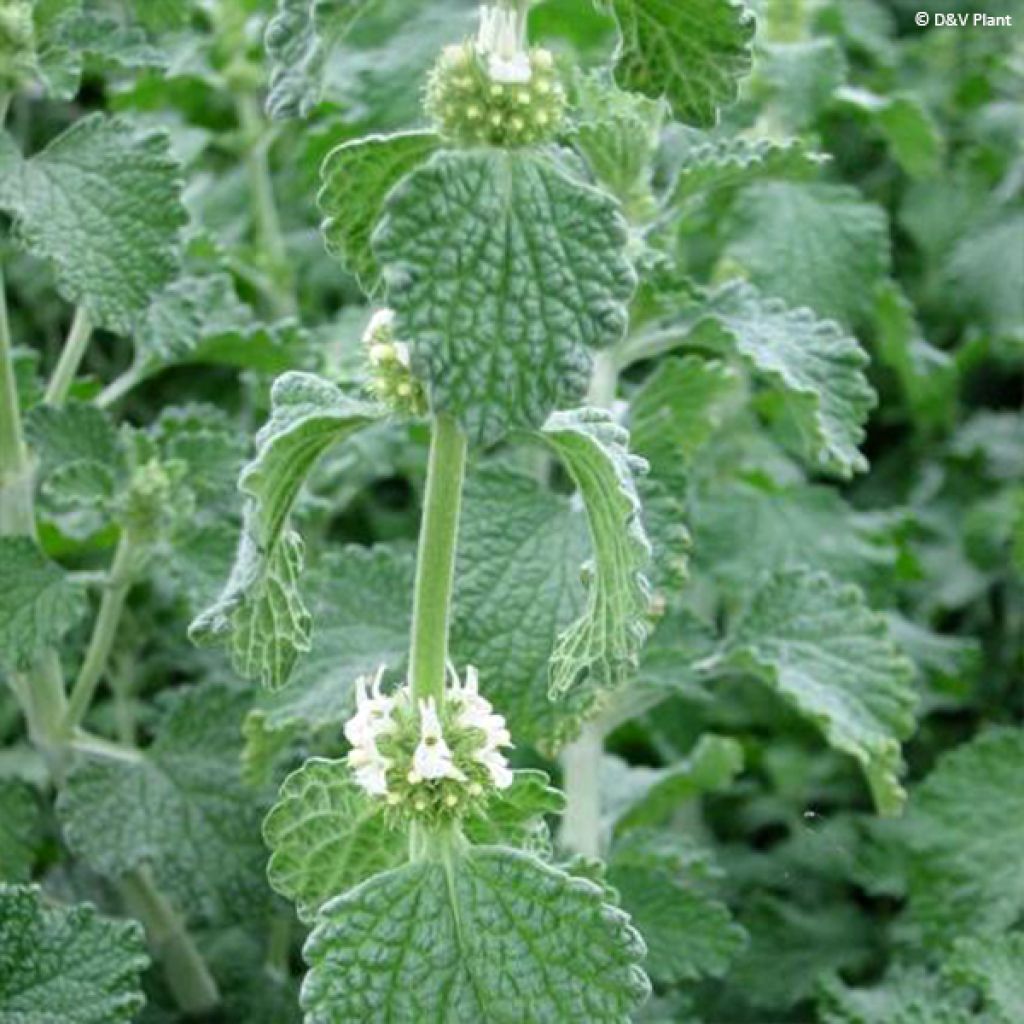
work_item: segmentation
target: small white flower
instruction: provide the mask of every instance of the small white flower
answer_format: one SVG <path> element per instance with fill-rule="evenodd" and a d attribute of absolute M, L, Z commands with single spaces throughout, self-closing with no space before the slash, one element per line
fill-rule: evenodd
<path fill-rule="evenodd" d="M 495 5 L 482 5 L 480 15 L 480 26 L 477 41 L 478 50 L 488 58 L 488 73 L 493 82 L 506 84 L 525 84 L 530 82 L 532 75 L 531 63 L 525 47 L 525 17 L 517 10 Z"/>
<path fill-rule="evenodd" d="M 511 746 L 511 738 L 502 715 L 494 713 L 491 703 L 479 693 L 479 682 L 477 670 L 472 666 L 467 666 L 464 684 L 460 684 L 457 675 L 452 671 L 451 701 L 461 706 L 456 720 L 461 727 L 478 729 L 485 734 L 484 748 L 496 748 L 500 746 Z"/>
<path fill-rule="evenodd" d="M 452 753 L 444 737 L 434 697 L 420 701 L 421 738 L 413 756 L 413 770 L 426 780 L 449 778 L 459 781 L 466 781 L 465 775 L 454 763 Z"/>
<path fill-rule="evenodd" d="M 364 332 L 364 340 L 371 341 L 387 337 L 392 332 L 395 316 L 394 310 L 387 308 L 381 308 L 374 312 Z"/>
<path fill-rule="evenodd" d="M 409 346 L 403 342 L 395 342 L 391 345 L 395 360 L 404 368 L 408 370 L 411 367 Z"/>
<path fill-rule="evenodd" d="M 349 754 L 348 762 L 354 773 L 356 782 L 370 795 L 383 796 L 388 795 L 387 772 L 391 766 L 390 760 L 379 753 L 374 745 L 370 748 L 361 746 L 353 749 Z"/>
<path fill-rule="evenodd" d="M 374 746 L 377 738 L 394 728 L 395 724 L 391 716 L 395 701 L 392 697 L 382 694 L 381 687 L 385 667 L 381 665 L 368 688 L 367 676 L 356 679 L 356 714 L 343 726 L 346 739 L 355 747 L 364 746 Z"/>
<path fill-rule="evenodd" d="M 501 791 L 511 786 L 514 780 L 513 772 L 508 768 L 507 761 L 497 748 L 488 746 L 480 749 L 474 754 L 474 758 L 486 768 L 495 787 Z"/>

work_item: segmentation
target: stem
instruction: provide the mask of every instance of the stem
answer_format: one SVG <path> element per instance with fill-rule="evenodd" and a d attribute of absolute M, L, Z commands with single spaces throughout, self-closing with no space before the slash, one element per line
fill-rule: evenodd
<path fill-rule="evenodd" d="M 566 797 L 566 808 L 561 827 L 560 843 L 567 850 L 593 859 L 601 855 L 600 795 L 599 778 L 603 747 L 604 732 L 596 721 L 585 725 L 579 737 L 562 752 L 563 786 Z"/>
<path fill-rule="evenodd" d="M 258 243 L 265 256 L 265 265 L 271 270 L 271 278 L 280 283 L 271 295 L 277 315 L 288 316 L 296 314 L 289 261 L 274 195 L 267 156 L 266 126 L 255 96 L 250 92 L 242 92 L 236 99 L 237 115 L 245 138 L 246 152 L 246 163 L 254 206 Z"/>
<path fill-rule="evenodd" d="M 435 698 L 439 706 L 443 699 L 446 666 L 451 596 L 453 590 L 456 544 L 466 457 L 466 438 L 454 420 L 443 414 L 434 419 L 417 561 L 411 645 L 411 688 L 414 699 Z"/>
<path fill-rule="evenodd" d="M 35 536 L 31 467 L 24 439 L 14 366 L 2 266 L 0 266 L 0 536 Z"/>
<path fill-rule="evenodd" d="M 181 919 L 155 886 L 147 868 L 140 868 L 126 875 L 117 888 L 132 915 L 142 920 L 152 950 L 161 963 L 167 983 L 179 1008 L 187 1014 L 207 1014 L 219 1004 L 220 997 L 217 985 Z"/>
<path fill-rule="evenodd" d="M 77 375 L 93 330 L 88 314 L 80 305 L 76 310 L 73 321 L 62 352 L 46 391 L 44 400 L 47 404 L 58 406 L 63 404 Z"/>
<path fill-rule="evenodd" d="M 110 383 L 94 398 L 94 404 L 101 408 L 107 408 L 120 400 L 146 379 L 146 375 L 141 366 L 133 364 Z"/>
<path fill-rule="evenodd" d="M 85 657 L 71 693 L 66 720 L 67 726 L 72 729 L 80 724 L 92 702 L 98 684 L 106 668 L 128 592 L 133 582 L 132 567 L 136 553 L 131 534 L 126 531 L 121 535 L 110 570 L 107 587 L 104 591 L 93 631 Z"/>
<path fill-rule="evenodd" d="M 67 708 L 63 674 L 57 652 L 47 649 L 41 654 L 31 670 L 19 679 L 16 690 L 22 698 L 22 707 L 28 727 L 29 737 L 46 757 L 55 777 L 61 777 L 67 737 L 67 732 L 64 726 Z"/>

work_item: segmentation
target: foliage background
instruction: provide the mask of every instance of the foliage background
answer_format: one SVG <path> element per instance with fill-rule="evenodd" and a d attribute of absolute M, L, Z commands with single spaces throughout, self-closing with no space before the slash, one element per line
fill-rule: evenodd
<path fill-rule="evenodd" d="M 871 356 L 870 379 L 879 394 L 862 447 L 871 471 L 842 483 L 803 470 L 756 420 L 754 404 L 698 400 L 702 435 L 680 462 L 692 561 L 686 583 L 667 573 L 658 588 L 685 596 L 649 643 L 637 685 L 659 693 L 657 710 L 631 718 L 612 734 L 603 782 L 610 835 L 632 811 L 683 842 L 656 869 L 629 854 L 628 829 L 608 877 L 646 932 L 657 991 L 642 1020 L 704 1022 L 1019 1020 L 1023 1011 L 1024 811 L 1024 422 L 1020 413 L 1024 343 L 1024 50 L 1014 29 L 918 30 L 910 0 L 762 0 L 753 71 L 710 139 L 794 138 L 831 158 L 810 175 L 745 173 L 723 159 L 662 229 L 690 277 L 706 284 L 741 276 L 793 306 L 806 306 L 855 333 Z M 110 684 L 91 715 L 97 733 L 163 745 L 168 765 L 185 750 L 221 788 L 229 828 L 183 839 L 181 793 L 116 793 L 102 777 L 85 815 L 142 836 L 195 931 L 226 996 L 222 1020 L 277 1023 L 297 1019 L 300 928 L 266 886 L 258 823 L 276 785 L 304 753 L 339 753 L 338 724 L 348 709 L 338 684 L 405 646 L 408 591 L 426 449 L 423 427 L 383 424 L 331 455 L 299 507 L 319 622 L 316 647 L 286 692 L 264 695 L 238 683 L 223 652 L 193 648 L 186 627 L 227 576 L 237 532 L 236 477 L 266 412 L 271 379 L 292 367 L 354 382 L 367 310 L 355 281 L 323 250 L 315 201 L 323 156 L 342 139 L 417 125 L 422 76 L 440 47 L 472 30 L 473 4 L 382 0 L 346 39 L 306 63 L 298 90 L 263 49 L 273 5 L 256 0 L 87 4 L 113 27 L 86 52 L 81 88 L 69 99 L 22 92 L 10 107 L 7 129 L 27 153 L 95 110 L 165 133 L 180 172 L 188 224 L 178 292 L 130 338 L 111 321 L 98 330 L 71 396 L 115 410 L 187 466 L 193 509 L 165 530 L 145 581 L 134 587 L 117 638 Z M 880 820 L 853 762 L 824 746 L 816 730 L 740 675 L 710 687 L 693 668 L 703 641 L 679 620 L 719 621 L 748 601 L 761 571 L 796 567 L 860 587 L 914 665 L 920 724 L 906 748 L 909 815 Z M 120 854 L 106 850 L 72 860 L 52 809 L 45 767 L 28 743 L 16 704 L 0 690 L 0 875 L 11 881 L 38 880 L 52 896 L 121 912 L 118 892 L 93 869 Z M 23 404 L 34 407 L 71 321 L 49 264 L 26 254 L 5 229 L 0 242 Z M 117 530 L 43 479 L 40 538 L 49 556 L 83 575 L 108 565 Z M 598 64 L 615 44 L 611 20 L 585 0 L 550 0 L 534 12 L 533 33 Z M 660 149 L 657 181 L 669 183 L 704 135 L 674 124 Z M 466 518 L 489 516 L 487 488 L 524 463 L 511 454 L 471 480 Z M 630 400 L 671 361 L 642 359 L 623 373 L 619 394 Z M 177 1020 L 157 971 L 148 972 L 145 1022 Z M 691 916 L 661 912 L 671 886 L 694 896 Z M 457 627 L 455 647 L 472 650 L 482 627 L 468 612 Z M 82 623 L 64 638 L 72 663 L 89 635 Z M 523 650 L 507 661 L 526 678 L 538 669 Z M 670 776 L 668 808 L 644 802 Z M 521 726 L 536 709 L 510 706 L 505 712 Z M 66 444 L 90 444 L 69 418 Z M 557 767 L 528 747 L 521 763 Z M 1013 13 L 1013 3 L 991 3 L 987 14 Z"/>

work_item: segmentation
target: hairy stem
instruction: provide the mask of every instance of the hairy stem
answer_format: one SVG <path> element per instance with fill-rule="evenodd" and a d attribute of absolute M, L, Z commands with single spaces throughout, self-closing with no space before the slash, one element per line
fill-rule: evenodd
<path fill-rule="evenodd" d="M 2 270 L 0 266 L 0 536 L 35 536 L 32 488 L 32 472 L 23 434 L 13 359 L 11 338 Z"/>
<path fill-rule="evenodd" d="M 443 697 L 448 644 L 448 634 L 458 527 L 466 456 L 466 438 L 454 420 L 443 414 L 434 419 L 417 561 L 411 645 L 411 687 L 415 699 L 435 698 L 440 703 Z"/>
<path fill-rule="evenodd" d="M 276 314 L 282 316 L 295 315 L 296 308 L 289 262 L 274 195 L 267 156 L 266 126 L 256 98 L 251 92 L 242 92 L 236 99 L 237 116 L 245 139 L 247 169 L 254 208 L 258 243 L 261 249 L 272 280 L 279 282 L 270 295 Z"/>
<path fill-rule="evenodd" d="M 145 379 L 145 375 L 140 366 L 134 364 L 104 387 L 94 400 L 94 404 L 101 408 L 107 408 L 119 401 Z"/>
<path fill-rule="evenodd" d="M 133 582 L 133 565 L 137 552 L 130 532 L 123 532 L 117 547 L 85 657 L 71 693 L 67 714 L 67 726 L 73 729 L 82 721 L 93 699 L 98 684 L 106 669 L 127 594 Z"/>
<path fill-rule="evenodd" d="M 566 808 L 562 821 L 560 841 L 565 850 L 588 857 L 601 856 L 600 799 L 599 780 L 604 734 L 597 723 L 592 722 L 585 725 L 579 737 L 562 752 L 563 784 L 566 797 Z"/>
<path fill-rule="evenodd" d="M 187 1014 L 207 1014 L 218 1005 L 220 997 L 217 985 L 179 916 L 155 886 L 147 868 L 139 868 L 127 875 L 119 884 L 119 891 L 129 911 L 143 923 L 151 947 L 161 963 L 166 981 L 179 1008 Z"/>
<path fill-rule="evenodd" d="M 46 391 L 44 400 L 48 405 L 61 406 L 66 399 L 77 375 L 91 337 L 93 328 L 88 314 L 80 305 L 76 310 L 64 347 Z"/>

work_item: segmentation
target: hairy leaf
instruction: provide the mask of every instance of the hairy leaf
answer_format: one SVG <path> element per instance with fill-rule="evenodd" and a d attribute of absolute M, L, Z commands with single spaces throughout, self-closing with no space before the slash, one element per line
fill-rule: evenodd
<path fill-rule="evenodd" d="M 0 190 L 0 204 L 15 220 L 17 237 L 31 253 L 52 263 L 64 297 L 86 308 L 95 323 L 129 333 L 157 291 L 172 278 L 177 266 L 177 237 L 187 217 L 180 201 L 179 169 L 170 156 L 167 135 L 145 133 L 125 118 L 110 118 L 96 114 L 80 120 L 39 153 L 27 160 L 16 157 L 4 171 L 10 176 Z M 0 156 L 0 166 L 8 164 L 9 151 Z"/>
<path fill-rule="evenodd" d="M 40 803 L 31 787 L 18 779 L 0 779 L 0 879 L 12 882 L 20 882 L 29 880 L 38 852 L 38 847 L 43 834 L 41 808 Z"/>
<path fill-rule="evenodd" d="M 905 835 L 913 853 L 911 877 L 911 906 L 914 917 L 921 922 L 930 936 L 948 940 L 969 932 L 1004 928 L 1016 921 L 1024 906 L 1024 847 L 1021 842 L 1021 823 L 1024 819 L 1024 793 L 1018 783 L 1024 763 L 1024 731 L 1008 729 L 993 729 L 946 755 L 915 793 Z"/>
<path fill-rule="evenodd" d="M 920 967 L 901 968 L 897 967 L 878 985 L 861 988 L 846 987 L 837 977 L 827 977 L 821 985 L 820 1002 L 823 1024 L 980 1024 L 986 1024 L 987 1019 L 974 1011 L 970 992 L 948 985 L 938 976 Z M 988 1019 L 988 1024 L 997 1023 Z"/>
<path fill-rule="evenodd" d="M 156 740 L 143 752 L 117 757 L 99 754 L 79 757 L 58 800 L 58 810 L 69 846 L 95 870 L 114 879 L 141 865 L 149 865 L 158 883 L 189 915 L 202 920 L 238 915 L 265 899 L 262 889 L 264 854 L 259 838 L 260 802 L 240 780 L 241 720 L 248 703 L 246 694 L 218 684 L 175 693 L 157 730 Z"/>
<path fill-rule="evenodd" d="M 888 226 L 884 212 L 875 205 L 864 201 L 854 189 L 829 184 L 789 182 L 762 182 L 752 185 L 737 201 L 726 259 L 738 266 L 757 287 L 793 306 L 813 308 L 819 315 L 836 320 L 850 328 L 871 321 L 874 288 L 888 271 L 890 260 Z"/>
<path fill-rule="evenodd" d="M 5 1024 L 44 1024 L 59 1021 L 63 1024 L 127 1024 L 134 1019 L 145 1003 L 139 976 L 148 965 L 142 928 L 135 922 L 112 921 L 98 916 L 94 907 L 84 904 L 67 908 L 47 905 L 37 887 L 0 885 L 0 1023 Z"/>
<path fill-rule="evenodd" d="M 356 276 L 365 292 L 373 292 L 381 274 L 370 244 L 370 238 L 388 194 L 399 181 L 438 149 L 441 140 L 434 133 L 419 131 L 388 135 L 376 135 L 344 143 L 330 152 L 322 167 L 323 186 L 317 199 L 325 218 L 322 229 L 329 252 L 340 260 Z"/>
<path fill-rule="evenodd" d="M 70 583 L 64 571 L 47 557 L 31 539 L 19 537 L 0 537 L 0 665 L 12 669 L 26 669 L 42 650 L 57 645 L 61 639 L 86 613 L 85 593 Z"/>
<path fill-rule="evenodd" d="M 451 855 L 447 862 L 420 861 L 375 877 L 325 906 L 303 953 L 312 967 L 301 990 L 307 1024 L 336 1024 L 356 1020 L 383 1024 L 418 1019 L 441 1020 L 454 1024 L 503 1019 L 570 1020 L 619 1024 L 645 999 L 650 985 L 638 965 L 645 945 L 622 912 L 603 903 L 601 890 L 590 882 L 570 877 L 524 853 L 497 847 L 476 847 Z"/>
<path fill-rule="evenodd" d="M 370 800 L 354 782 L 346 761 L 312 758 L 283 782 L 278 799 L 262 826 L 264 838 L 272 852 L 268 866 L 268 879 L 275 890 L 297 904 L 299 917 L 312 924 L 321 905 L 375 874 L 399 865 L 407 856 L 408 840 L 404 833 L 388 825 L 381 802 Z"/>
<path fill-rule="evenodd" d="M 958 982 L 975 987 L 983 993 L 986 1003 L 1001 1021 L 1010 1024 L 1020 1019 L 1024 1013 L 1024 933 L 1018 931 L 1005 935 L 987 935 L 980 937 L 970 937 L 959 940 L 947 969 L 949 975 Z"/>
<path fill-rule="evenodd" d="M 798 139 L 754 139 L 725 137 L 701 141 L 686 150 L 673 182 L 668 202 L 674 206 L 717 189 L 742 187 L 763 178 L 800 178 L 813 177 L 829 159 L 826 155 L 808 150 L 804 142 Z"/>
<path fill-rule="evenodd" d="M 899 741 L 907 738 L 914 729 L 913 667 L 889 639 L 884 618 L 870 611 L 857 587 L 837 585 L 825 574 L 796 569 L 779 572 L 765 582 L 731 632 L 725 660 L 730 667 L 750 672 L 762 680 L 816 724 L 831 745 L 854 758 L 862 767 L 880 813 L 897 814 L 906 798 L 898 780 L 902 764 Z"/>
<path fill-rule="evenodd" d="M 272 415 L 256 437 L 256 457 L 242 469 L 238 487 L 247 498 L 242 531 L 234 566 L 219 599 L 193 622 L 189 634 L 197 643 L 229 642 L 236 671 L 273 689 L 284 685 L 299 655 L 309 650 L 312 621 L 297 587 L 303 561 L 301 538 L 286 525 L 299 491 L 316 462 L 328 449 L 371 422 L 378 415 L 374 407 L 347 398 L 335 386 L 309 373 L 288 373 L 276 381 L 272 391 Z"/>
<path fill-rule="evenodd" d="M 635 667 L 648 632 L 650 589 L 645 573 L 652 552 L 644 530 L 635 477 L 647 471 L 645 461 L 628 454 L 629 432 L 616 425 L 610 414 L 593 408 L 553 414 L 544 425 L 542 434 L 561 459 L 577 487 L 585 505 L 594 558 L 584 568 L 588 599 L 583 615 L 559 635 L 551 660 L 550 692 L 553 699 L 569 690 L 582 674 L 590 677 L 596 686 L 612 688 L 620 684 Z"/>
<path fill-rule="evenodd" d="M 653 97 L 666 95 L 679 119 L 708 128 L 717 121 L 719 108 L 736 100 L 739 81 L 751 67 L 751 44 L 755 28 L 753 14 L 738 0 L 605 0 L 619 21 L 622 37 L 615 73 L 620 86 Z"/>
<path fill-rule="evenodd" d="M 396 335 L 411 344 L 414 371 L 425 380 L 433 409 L 454 413 L 474 442 L 490 445 L 517 427 L 538 427 L 554 409 L 573 405 L 582 395 L 588 383 L 590 360 L 586 349 L 607 347 L 623 335 L 635 277 L 625 251 L 626 225 L 611 197 L 570 177 L 547 157 L 534 152 L 479 150 L 438 153 L 391 192 L 372 242 L 383 271 L 389 303 L 396 311 Z"/>
<path fill-rule="evenodd" d="M 757 290 L 743 283 L 728 283 L 711 296 L 709 316 L 697 326 L 696 338 L 719 349 L 735 352 L 778 394 L 780 425 L 792 435 L 794 445 L 816 467 L 844 478 L 867 468 L 867 462 L 857 449 L 864 436 L 864 423 L 877 398 L 864 373 L 869 358 L 857 342 L 834 322 L 818 320 L 809 309 L 788 309 L 782 302 L 762 296 Z"/>

